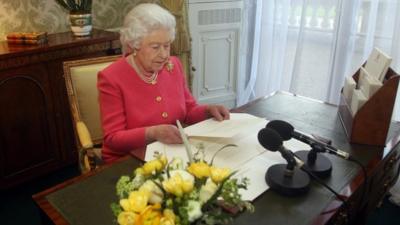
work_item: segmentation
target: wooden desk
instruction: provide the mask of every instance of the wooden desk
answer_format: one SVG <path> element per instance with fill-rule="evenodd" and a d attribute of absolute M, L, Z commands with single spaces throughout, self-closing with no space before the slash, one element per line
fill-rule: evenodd
<path fill-rule="evenodd" d="M 314 133 L 332 140 L 335 146 L 350 153 L 354 157 L 367 166 L 369 181 L 365 187 L 361 170 L 356 164 L 331 155 L 325 155 L 332 161 L 333 167 L 332 176 L 324 181 L 332 188 L 348 198 L 349 208 L 343 207 L 340 201 L 336 200 L 334 195 L 322 186 L 313 181 L 308 195 L 292 198 L 283 197 L 271 191 L 266 192 L 257 198 L 254 202 L 256 210 L 253 214 L 245 213 L 241 214 L 234 220 L 234 224 L 294 224 L 298 225 L 307 224 L 344 224 L 358 220 L 363 220 L 366 216 L 379 202 L 398 176 L 400 148 L 396 146 L 398 139 L 390 138 L 386 148 L 357 145 L 349 145 L 337 115 L 337 107 L 332 105 L 285 93 L 277 93 L 272 96 L 260 99 L 233 111 L 238 112 L 245 112 L 271 120 L 278 119 L 288 121 L 298 130 L 309 133 Z M 134 158 L 125 158 L 120 161 L 94 173 L 78 177 L 38 194 L 33 197 L 38 205 L 55 224 L 109 224 L 114 220 L 109 206 L 111 202 L 116 201 L 115 184 L 121 175 L 130 173 L 142 162 Z M 400 125 L 393 124 L 391 133 L 398 133 Z M 366 188 L 366 198 L 361 199 L 362 188 Z"/>

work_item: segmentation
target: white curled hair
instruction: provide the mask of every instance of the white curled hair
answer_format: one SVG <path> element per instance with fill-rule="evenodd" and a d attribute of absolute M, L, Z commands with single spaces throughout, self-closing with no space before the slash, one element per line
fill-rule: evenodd
<path fill-rule="evenodd" d="M 120 31 L 120 38 L 122 49 L 123 54 L 130 54 L 135 49 L 140 48 L 140 45 L 143 38 L 151 33 L 151 32 L 161 28 L 169 30 L 170 37 L 172 42 L 175 38 L 175 29 L 176 23 L 175 18 L 170 12 L 156 4 L 147 3 L 143 3 L 138 5 L 131 10 L 125 17 L 123 26 Z"/>

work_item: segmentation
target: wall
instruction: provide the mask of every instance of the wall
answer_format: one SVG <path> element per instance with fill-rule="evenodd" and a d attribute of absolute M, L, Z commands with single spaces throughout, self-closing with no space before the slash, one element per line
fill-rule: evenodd
<path fill-rule="evenodd" d="M 53 33 L 69 31 L 68 12 L 62 8 L 53 0 L 0 0 L 0 40 L 5 39 L 5 35 L 10 32 L 18 31 L 22 32 L 37 31 L 46 31 L 49 33 Z M 144 2 L 140 0 L 93 0 L 93 5 L 92 9 L 93 15 L 93 26 L 96 28 L 107 29 L 121 27 L 124 17 L 130 9 L 139 2 Z"/>

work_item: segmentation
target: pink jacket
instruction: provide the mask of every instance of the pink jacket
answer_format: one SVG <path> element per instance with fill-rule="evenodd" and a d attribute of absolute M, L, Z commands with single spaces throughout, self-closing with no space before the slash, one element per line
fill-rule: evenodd
<path fill-rule="evenodd" d="M 98 73 L 98 85 L 100 107 L 103 132 L 103 142 L 102 157 L 105 162 L 110 162 L 128 154 L 138 148 L 142 148 L 146 145 L 145 136 L 145 130 L 147 126 L 162 124 L 176 124 L 176 120 L 189 124 L 198 122 L 206 118 L 206 106 L 197 104 L 186 85 L 182 66 L 178 58 L 174 57 L 170 59 L 174 65 L 173 69 L 169 72 L 165 66 L 159 73 L 156 84 L 148 84 L 141 80 L 134 69 L 128 64 L 125 57 L 123 57 Z"/>

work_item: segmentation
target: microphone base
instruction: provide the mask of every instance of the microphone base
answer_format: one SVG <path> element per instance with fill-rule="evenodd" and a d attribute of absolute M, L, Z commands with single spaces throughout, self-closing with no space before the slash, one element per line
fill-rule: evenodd
<path fill-rule="evenodd" d="M 297 168 L 293 169 L 293 174 L 289 176 L 285 175 L 287 164 L 277 164 L 270 167 L 267 171 L 265 177 L 267 183 L 271 189 L 282 195 L 287 196 L 297 196 L 305 194 L 308 192 L 310 184 L 310 179 L 308 174 L 304 172 Z"/>
<path fill-rule="evenodd" d="M 304 164 L 310 172 L 311 172 L 315 175 L 320 178 L 326 178 L 330 176 L 331 176 L 332 170 L 332 164 L 330 160 L 328 158 L 321 154 L 317 154 L 316 159 L 314 163 L 310 163 L 308 159 L 308 154 L 310 154 L 310 151 L 304 151 L 299 151 L 295 152 L 295 155 L 299 157 L 306 164 Z"/>

